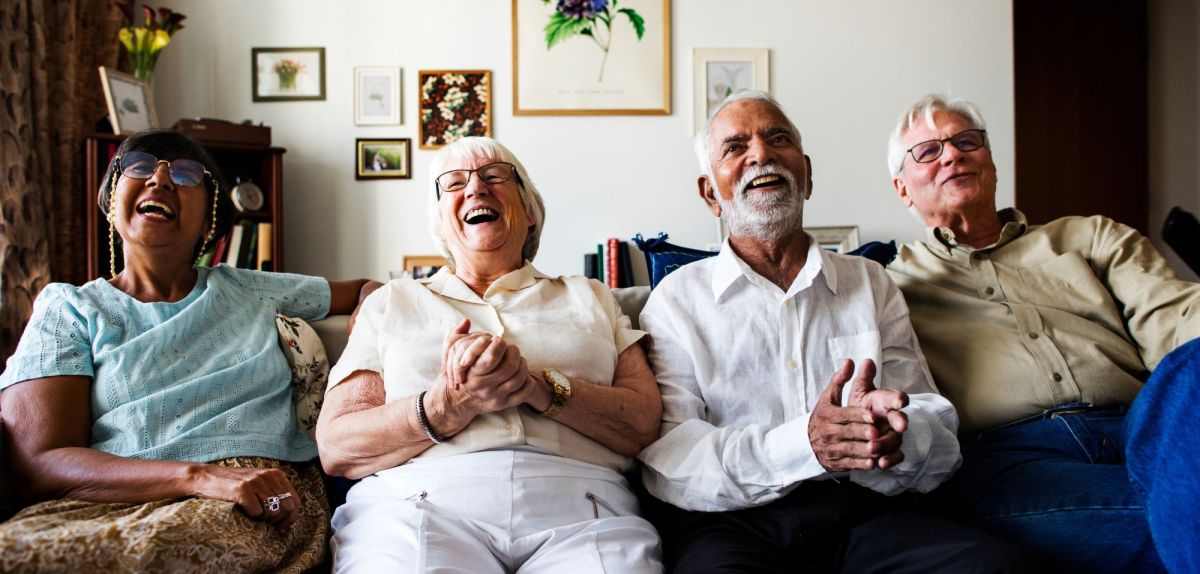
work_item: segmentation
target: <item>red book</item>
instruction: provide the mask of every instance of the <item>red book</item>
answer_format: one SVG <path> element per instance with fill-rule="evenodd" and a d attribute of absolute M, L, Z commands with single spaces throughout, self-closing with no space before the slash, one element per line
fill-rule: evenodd
<path fill-rule="evenodd" d="M 607 244 L 606 257 L 607 283 L 610 288 L 619 288 L 619 265 L 618 254 L 619 240 L 616 238 L 609 238 Z"/>
<path fill-rule="evenodd" d="M 210 267 L 214 267 L 223 262 L 227 245 L 228 235 L 226 235 L 219 240 L 214 250 L 213 256 L 211 259 Z"/>

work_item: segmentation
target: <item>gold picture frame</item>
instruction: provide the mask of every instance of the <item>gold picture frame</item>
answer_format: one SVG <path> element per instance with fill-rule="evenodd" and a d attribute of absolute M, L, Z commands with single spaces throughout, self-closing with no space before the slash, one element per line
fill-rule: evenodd
<path fill-rule="evenodd" d="M 152 95 L 148 84 L 131 75 L 101 66 L 99 72 L 110 121 L 115 134 L 133 134 L 143 130 L 159 127 Z"/>
<path fill-rule="evenodd" d="M 356 180 L 387 179 L 411 179 L 411 140 L 407 138 L 356 138 Z"/>
<path fill-rule="evenodd" d="M 405 255 L 403 258 L 404 275 L 416 279 L 421 279 L 431 276 L 448 263 L 444 257 L 436 255 Z"/>
<path fill-rule="evenodd" d="M 618 8 L 608 3 L 602 12 L 565 15 L 558 3 L 539 0 L 512 0 L 513 84 L 513 114 L 517 116 L 623 115 L 671 115 L 671 0 L 623 0 Z"/>

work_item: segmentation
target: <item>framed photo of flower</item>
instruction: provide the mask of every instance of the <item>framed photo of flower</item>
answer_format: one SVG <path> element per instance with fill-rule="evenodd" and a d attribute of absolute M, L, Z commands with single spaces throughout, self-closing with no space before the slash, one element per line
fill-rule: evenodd
<path fill-rule="evenodd" d="M 358 138 L 356 142 L 356 180 L 386 179 L 411 179 L 411 140 L 407 138 L 381 139 L 370 139 Z"/>
<path fill-rule="evenodd" d="M 667 115 L 671 114 L 670 25 L 670 0 L 512 0 L 513 22 L 513 115 Z"/>
<path fill-rule="evenodd" d="M 251 48 L 252 92 L 252 100 L 258 102 L 326 100 L 325 47 L 297 48 L 272 48 Z"/>
<path fill-rule="evenodd" d="M 421 149 L 437 149 L 447 144 L 467 136 L 492 136 L 492 93 L 491 72 L 486 70 L 445 70 L 427 71 L 423 70 L 418 73 L 420 96 L 419 140 Z"/>
<path fill-rule="evenodd" d="M 733 92 L 744 89 L 755 89 L 769 92 L 769 50 L 765 48 L 732 48 L 728 49 L 696 48 L 692 50 L 693 78 L 693 133 L 701 128 L 720 102 Z"/>
<path fill-rule="evenodd" d="M 354 116 L 356 125 L 398 125 L 402 123 L 401 112 L 401 71 L 399 67 L 355 67 L 354 72 L 355 99 Z"/>
<path fill-rule="evenodd" d="M 99 71 L 110 120 L 115 134 L 132 134 L 145 129 L 158 127 L 156 113 L 150 90 L 146 83 L 130 75 L 101 66 Z"/>

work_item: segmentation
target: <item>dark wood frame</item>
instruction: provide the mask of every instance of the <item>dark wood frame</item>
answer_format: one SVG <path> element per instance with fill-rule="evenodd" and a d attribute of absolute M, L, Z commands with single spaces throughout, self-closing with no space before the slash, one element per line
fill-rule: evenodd
<path fill-rule="evenodd" d="M 242 168 L 222 175 L 228 179 L 252 168 L 254 173 L 250 174 L 263 191 L 267 204 L 263 210 L 238 212 L 236 219 L 272 223 L 272 271 L 284 271 L 283 167 L 282 161 L 286 148 L 275 147 L 201 142 L 224 171 L 230 164 Z M 121 143 L 126 136 L 110 134 L 92 134 L 85 138 L 85 157 L 84 192 L 87 217 L 86 223 L 87 241 L 87 280 L 108 276 L 108 223 L 98 206 L 98 190 L 110 160 L 109 149 Z M 222 192 L 228 194 L 230 181 L 222 184 Z"/>
<path fill-rule="evenodd" d="M 395 179 L 412 179 L 412 147 L 410 138 L 357 138 L 355 149 L 355 166 L 356 180 Z M 371 144 L 380 145 L 402 145 L 404 149 L 404 169 L 389 170 L 382 172 L 364 171 L 364 147 Z"/>
<path fill-rule="evenodd" d="M 300 47 L 296 48 L 282 47 L 260 47 L 251 49 L 251 65 L 250 70 L 252 78 L 252 101 L 259 102 L 302 101 L 321 101 L 326 100 L 326 60 L 324 47 Z M 285 52 L 316 52 L 318 55 L 320 71 L 319 76 L 319 94 L 310 96 L 267 96 L 259 94 L 258 73 L 258 63 L 257 58 L 260 53 L 283 53 Z"/>

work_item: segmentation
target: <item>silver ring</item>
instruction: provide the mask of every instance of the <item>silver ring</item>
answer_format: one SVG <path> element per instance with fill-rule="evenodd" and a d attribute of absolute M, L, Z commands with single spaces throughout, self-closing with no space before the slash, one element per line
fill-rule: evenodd
<path fill-rule="evenodd" d="M 269 497 L 264 501 L 267 506 L 267 510 L 272 512 L 280 510 L 280 504 L 282 500 L 292 497 L 292 493 L 287 492 L 278 495 Z"/>

